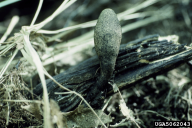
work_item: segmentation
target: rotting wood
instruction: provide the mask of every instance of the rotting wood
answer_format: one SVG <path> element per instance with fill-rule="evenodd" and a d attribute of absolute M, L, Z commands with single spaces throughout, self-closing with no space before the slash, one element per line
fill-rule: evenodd
<path fill-rule="evenodd" d="M 192 59 L 192 48 L 183 45 L 172 41 L 164 40 L 160 41 L 158 40 L 159 36 L 157 35 L 152 35 L 121 45 L 114 72 L 115 76 L 114 80 L 115 84 L 119 87 L 120 90 L 125 88 L 129 88 L 137 82 L 141 81 L 155 75 L 166 72 L 174 68 L 187 61 Z M 95 56 L 79 64 L 60 74 L 53 77 L 53 78 L 64 86 L 85 96 L 89 90 L 90 86 L 94 86 L 96 79 L 99 75 L 99 70 L 97 71 L 99 67 L 99 59 Z M 49 94 L 49 98 L 53 99 L 57 101 L 62 111 L 68 111 L 72 109 L 79 104 L 81 100 L 77 95 L 71 94 L 67 95 L 55 94 L 55 92 L 62 92 L 66 91 L 56 85 L 52 80 L 49 79 L 46 81 L 47 85 L 47 89 Z M 43 92 L 41 84 L 39 84 L 34 88 L 33 93 L 41 97 Z M 114 94 L 112 87 L 107 87 L 108 96 Z M 98 103 L 96 109 L 102 106 Z M 92 102 L 98 102 L 93 100 Z"/>

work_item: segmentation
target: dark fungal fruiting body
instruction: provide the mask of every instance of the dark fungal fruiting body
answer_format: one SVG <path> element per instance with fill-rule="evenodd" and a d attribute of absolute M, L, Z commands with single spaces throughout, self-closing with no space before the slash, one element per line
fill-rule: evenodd
<path fill-rule="evenodd" d="M 99 99 L 101 95 L 100 92 L 104 90 L 105 86 L 107 85 L 113 74 L 114 69 L 116 61 L 116 59 L 118 55 L 121 41 L 122 35 L 121 26 L 117 17 L 114 11 L 110 9 L 106 9 L 102 11 L 98 19 L 94 32 L 94 37 L 95 49 L 99 59 L 100 63 L 100 73 L 95 85 L 92 88 L 87 97 L 88 101 L 94 98 L 96 103 Z"/>
<path fill-rule="evenodd" d="M 98 19 L 94 32 L 94 37 L 95 49 L 99 59 L 100 63 L 100 73 L 95 86 L 94 84 L 94 88 L 92 88 L 91 92 L 88 93 L 88 98 L 86 99 L 91 99 L 96 96 L 98 92 L 102 91 L 107 84 L 111 77 L 112 77 L 116 61 L 117 56 L 118 56 L 122 35 L 122 32 L 120 23 L 115 13 L 112 9 L 106 9 L 102 11 Z"/>
<path fill-rule="evenodd" d="M 121 26 L 119 21 L 115 13 L 112 9 L 106 9 L 102 11 L 97 22 L 94 32 L 94 37 L 95 49 L 97 54 L 99 58 L 100 64 L 100 75 L 98 79 L 99 87 L 101 89 L 103 89 L 103 87 L 106 83 L 107 84 L 113 73 L 116 61 L 117 56 L 119 52 L 120 42 L 121 44 L 122 33 Z"/>

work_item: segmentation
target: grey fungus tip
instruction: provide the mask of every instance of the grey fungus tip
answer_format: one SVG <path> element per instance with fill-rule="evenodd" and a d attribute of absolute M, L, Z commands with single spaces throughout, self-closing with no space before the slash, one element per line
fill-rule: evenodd
<path fill-rule="evenodd" d="M 104 20 L 108 19 L 109 21 L 109 19 L 113 21 L 114 20 L 118 20 L 116 13 L 111 9 L 109 8 L 105 9 L 101 12 L 101 13 L 99 17 L 99 20 L 101 20 L 100 16 L 101 17 L 103 17 L 103 21 Z M 105 17 L 105 18 L 104 19 L 104 17 Z"/>
<path fill-rule="evenodd" d="M 108 8 L 105 9 L 101 12 L 104 13 L 111 13 L 115 14 L 115 13 L 112 9 Z"/>

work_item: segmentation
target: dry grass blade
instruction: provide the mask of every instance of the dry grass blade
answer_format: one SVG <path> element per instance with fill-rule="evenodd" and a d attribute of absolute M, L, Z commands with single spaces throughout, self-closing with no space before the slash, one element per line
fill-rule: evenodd
<path fill-rule="evenodd" d="M 76 53 L 91 47 L 94 45 L 93 42 L 93 40 L 90 41 L 81 45 L 76 46 L 69 50 L 70 51 L 65 51 L 57 54 L 52 57 L 45 59 L 43 63 L 44 66 L 50 64 L 59 60 L 63 58 L 65 58 Z"/>
<path fill-rule="evenodd" d="M 34 62 L 32 60 L 31 56 L 29 55 L 28 54 L 25 50 L 26 48 L 25 46 L 25 49 L 21 49 L 22 54 L 27 61 L 32 65 L 35 66 Z"/>
<path fill-rule="evenodd" d="M 11 21 L 9 26 L 7 30 L 1 38 L 0 43 L 0 47 L 2 42 L 3 43 L 6 39 L 7 37 L 11 32 L 15 26 L 18 22 L 19 21 L 19 17 L 18 16 L 14 16 Z"/>
<path fill-rule="evenodd" d="M 124 16 L 128 15 L 129 14 L 133 13 L 139 10 L 147 7 L 161 0 L 148 0 L 140 4 L 125 11 L 119 14 L 118 15 L 118 19 L 120 20 L 124 18 Z"/>
<path fill-rule="evenodd" d="M 32 46 L 29 40 L 29 33 L 25 27 L 23 27 L 21 32 L 23 35 L 24 40 L 24 44 L 25 48 L 27 48 L 28 55 L 32 58 L 32 60 L 35 65 L 35 67 L 36 67 L 43 86 L 43 90 L 44 94 L 43 92 L 44 106 L 44 127 L 50 128 L 51 126 L 51 124 L 49 120 L 50 120 L 50 115 L 49 100 L 48 96 L 47 91 L 46 85 L 45 78 L 43 71 L 43 66 L 37 53 Z"/>
<path fill-rule="evenodd" d="M 43 0 L 40 0 L 37 10 L 33 19 L 30 25 L 30 26 L 34 25 L 35 22 L 38 16 L 42 6 L 43 2 Z"/>
<path fill-rule="evenodd" d="M 49 17 L 40 23 L 30 27 L 29 30 L 32 31 L 36 31 L 40 29 L 46 24 L 51 21 L 52 21 L 53 17 L 54 18 L 68 7 L 76 1 L 77 0 L 70 0 L 72 1 L 66 0 L 65 0 L 55 12 Z"/>
<path fill-rule="evenodd" d="M 17 53 L 18 53 L 18 49 L 16 49 L 13 54 L 14 55 L 10 57 L 2 69 L 0 73 L 0 79 L 1 79 L 3 75 L 12 61 Z"/>
<path fill-rule="evenodd" d="M 6 54 L 9 50 L 16 46 L 16 43 L 11 43 L 13 44 L 7 44 L 5 48 L 0 52 L 0 56 L 2 56 Z"/>
<path fill-rule="evenodd" d="M 38 33 L 51 34 L 55 34 L 69 30 L 74 30 L 82 28 L 87 28 L 92 27 L 96 25 L 96 20 L 92 21 L 91 21 L 84 23 L 80 24 L 65 28 L 53 31 L 44 30 L 40 30 L 36 32 Z"/>
<path fill-rule="evenodd" d="M 9 65 L 15 56 L 19 49 L 22 51 L 24 57 L 33 65 L 37 68 L 40 78 L 44 88 L 44 127 L 48 128 L 51 127 L 50 121 L 50 114 L 49 105 L 48 96 L 46 88 L 45 79 L 43 71 L 43 67 L 41 62 L 37 53 L 32 46 L 29 40 L 29 35 L 31 31 L 31 30 L 35 30 L 39 29 L 49 22 L 56 16 L 64 10 L 73 3 L 75 2 L 75 0 L 71 0 L 69 3 L 68 0 L 64 1 L 63 3 L 51 16 L 41 23 L 37 25 L 33 25 L 37 17 L 42 4 L 42 0 L 41 0 L 36 14 L 31 24 L 31 27 L 22 27 L 21 33 L 16 34 L 15 39 L 17 42 L 19 47 L 20 43 L 16 39 L 16 38 L 20 40 L 20 41 L 24 43 L 24 47 L 25 50 L 22 49 L 23 47 L 22 45 L 15 50 L 14 54 L 7 62 L 3 69 L 1 70 L 0 77 L 1 78 Z M 8 34 L 10 34 L 11 31 L 14 25 L 10 25 L 10 27 L 3 37 L 2 36 L 1 42 L 3 42 L 6 38 Z M 15 46 L 15 43 L 14 43 L 7 48 L 7 46 L 1 53 L 1 54 L 5 54 L 8 50 L 14 46 Z M 17 20 L 18 22 L 18 17 Z"/>
<path fill-rule="evenodd" d="M 39 33 L 50 34 L 54 34 L 62 32 L 69 30 L 72 30 L 81 28 L 85 28 L 92 27 L 96 25 L 97 20 L 92 20 L 94 21 L 91 21 L 84 23 L 69 27 L 53 31 L 44 30 L 40 30 L 36 32 Z M 159 1 L 160 0 L 151 0 L 153 1 L 148 1 L 144 2 L 133 8 L 127 10 L 117 15 L 119 20 L 120 20 L 124 19 L 124 15 L 125 16 L 132 13 L 144 8 L 153 4 Z"/>
<path fill-rule="evenodd" d="M 18 103 L 23 102 L 36 103 L 42 104 L 44 102 L 37 100 L 7 100 L 3 99 L 2 101 L 7 102 L 17 102 Z"/>
<path fill-rule="evenodd" d="M 122 27 L 122 32 L 124 33 L 138 28 L 149 24 L 155 22 L 163 20 L 169 18 L 173 16 L 173 12 L 171 11 L 173 11 L 171 7 L 167 7 L 169 8 L 163 8 L 159 11 L 155 12 L 154 15 L 153 15 L 150 17 L 140 21 L 130 24 L 126 25 Z M 166 10 L 166 14 L 164 13 Z"/>
<path fill-rule="evenodd" d="M 1 8 L 10 4 L 20 1 L 21 0 L 8 0 L 0 2 L 0 8 Z"/>
<path fill-rule="evenodd" d="M 129 120 L 129 119 L 135 123 L 138 128 L 139 128 L 141 127 L 137 124 L 133 115 L 133 112 L 130 108 L 129 110 L 120 92 L 119 90 L 119 94 L 121 98 L 120 103 L 120 105 L 119 105 L 121 109 L 122 114 L 126 117 L 127 120 Z"/>

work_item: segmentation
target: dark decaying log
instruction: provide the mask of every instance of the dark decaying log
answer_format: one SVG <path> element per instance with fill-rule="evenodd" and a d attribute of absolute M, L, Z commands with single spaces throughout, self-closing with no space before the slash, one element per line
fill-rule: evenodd
<path fill-rule="evenodd" d="M 120 90 L 126 88 L 130 87 L 137 82 L 155 75 L 166 72 L 187 61 L 191 59 L 192 53 L 192 48 L 181 44 L 179 44 L 173 41 L 163 40 L 159 41 L 159 35 L 152 35 L 121 45 L 114 72 L 115 76 L 114 80 L 115 84 L 119 87 Z M 99 59 L 95 56 L 81 63 L 58 75 L 54 76 L 54 79 L 60 83 L 64 86 L 85 96 L 90 86 L 94 86 L 96 79 L 99 75 Z M 47 89 L 49 94 L 49 98 L 53 99 L 57 101 L 62 111 L 68 111 L 72 109 L 77 105 L 78 105 L 81 100 L 77 95 L 71 94 L 67 95 L 55 94 L 55 92 L 63 92 L 65 91 L 55 84 L 52 80 L 49 79 L 46 81 L 47 85 Z M 41 97 L 43 90 L 40 82 L 34 89 L 33 93 Z M 107 90 L 108 90 L 108 96 L 114 94 L 112 87 L 109 86 Z"/>

